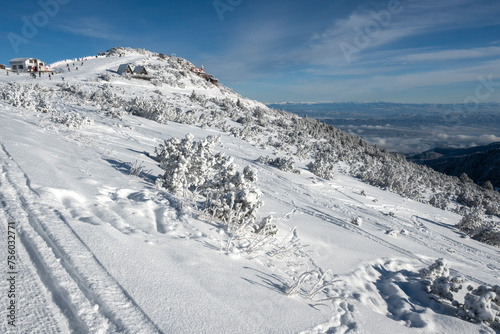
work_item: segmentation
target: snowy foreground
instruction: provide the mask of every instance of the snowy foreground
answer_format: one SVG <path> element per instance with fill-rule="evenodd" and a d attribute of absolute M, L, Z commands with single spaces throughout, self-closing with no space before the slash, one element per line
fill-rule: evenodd
<path fill-rule="evenodd" d="M 16 105 L 0 100 L 0 248 L 3 259 L 0 301 L 2 318 L 0 329 L 2 333 L 434 333 L 496 333 L 492 325 L 461 319 L 452 303 L 429 294 L 420 270 L 429 267 L 440 257 L 448 264 L 451 276 L 461 276 L 463 288 L 453 295 L 462 302 L 469 286 L 500 284 L 500 249 L 466 237 L 455 228 L 461 216 L 368 185 L 344 173 L 345 166 L 338 164 L 330 182 L 313 175 L 306 167 L 307 161 L 295 162 L 300 173 L 286 172 L 257 160 L 262 156 L 273 156 L 273 150 L 236 137 L 217 128 L 176 123 L 163 124 L 126 113 L 116 119 L 98 108 L 67 99 L 50 102 L 61 113 L 78 113 L 78 127 L 25 105 Z M 220 143 L 214 148 L 233 158 L 238 167 L 251 166 L 259 173 L 256 185 L 261 191 L 264 204 L 258 211 L 257 222 L 271 214 L 278 231 L 275 235 L 244 237 L 239 244 L 223 224 L 196 207 L 194 200 L 155 186 L 156 176 L 164 173 L 153 158 L 156 147 L 169 138 L 184 138 L 189 132 L 197 141 L 210 135 L 220 136 Z M 57 66 L 65 73 L 35 79 L 0 72 L 0 84 L 39 85 L 36 89 L 47 90 L 63 81 L 97 88 L 109 82 L 96 78 L 126 62 L 159 63 L 154 56 L 131 53 L 124 57 L 90 58 L 77 70 L 66 71 L 66 61 Z M 120 77 L 112 72 L 107 79 L 122 96 L 147 98 L 160 93 L 178 103 L 179 109 L 187 108 L 186 98 L 194 91 L 210 96 L 239 99 L 234 93 L 194 79 L 181 85 L 156 85 L 148 81 Z M 485 301 L 483 312 L 495 313 L 495 303 Z M 8 269 L 6 259 L 15 244 L 15 259 Z M 15 312 L 6 308 L 14 301 Z M 257 102 L 245 100 L 250 105 L 259 106 Z"/>

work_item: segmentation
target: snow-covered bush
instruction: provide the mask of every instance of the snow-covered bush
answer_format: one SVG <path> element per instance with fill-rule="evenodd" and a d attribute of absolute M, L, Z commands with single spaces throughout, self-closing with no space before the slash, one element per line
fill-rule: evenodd
<path fill-rule="evenodd" d="M 242 174 L 236 170 L 237 166 L 231 163 L 227 168 L 221 169 L 215 179 L 215 182 L 211 183 L 209 189 L 205 192 L 209 198 L 210 206 L 210 211 L 214 217 L 221 220 L 231 229 L 232 223 L 249 225 L 253 223 L 257 215 L 257 211 L 263 204 L 260 198 L 262 194 L 260 190 L 252 184 L 257 181 L 257 170 L 249 166 L 245 167 Z"/>
<path fill-rule="evenodd" d="M 54 113 L 51 117 L 51 121 L 65 125 L 70 128 L 78 129 L 88 125 L 92 125 L 94 121 L 93 120 L 74 111 L 69 112 L 61 113 Z"/>
<path fill-rule="evenodd" d="M 110 82 L 112 79 L 111 75 L 107 72 L 102 73 L 99 77 L 101 79 L 105 81 Z"/>
<path fill-rule="evenodd" d="M 495 246 L 500 247 L 500 224 L 494 221 L 486 221 L 481 211 L 480 210 L 477 210 L 466 213 L 462 219 L 457 225 L 460 231 L 464 232 L 472 238 L 481 242 Z"/>
<path fill-rule="evenodd" d="M 449 276 L 449 269 L 446 261 L 442 259 L 438 259 L 430 266 L 419 271 L 421 278 L 432 298 L 439 302 L 452 301 L 451 305 L 457 308 L 457 315 L 462 318 L 471 321 L 480 322 L 497 330 L 500 330 L 500 286 L 496 285 L 492 287 L 482 285 L 476 288 L 469 285 L 466 290 L 470 291 L 465 295 L 463 304 L 454 299 L 453 293 L 457 292 L 461 289 L 464 278 L 460 276 L 455 277 Z"/>
<path fill-rule="evenodd" d="M 121 109 L 115 108 L 111 108 L 111 109 L 106 111 L 105 114 L 107 116 L 111 118 L 115 118 L 121 120 L 122 120 L 124 113 L 125 112 Z"/>
<path fill-rule="evenodd" d="M 197 142 L 193 141 L 193 136 L 189 134 L 182 140 L 173 138 L 166 141 L 155 150 L 161 167 L 166 172 L 157 178 L 157 185 L 162 186 L 173 192 L 182 193 L 186 197 L 189 193 L 193 197 L 200 195 L 204 200 L 204 206 L 211 215 L 225 223 L 230 230 L 233 225 L 252 224 L 257 216 L 257 211 L 263 203 L 260 199 L 262 192 L 253 185 L 257 180 L 257 170 L 249 166 L 245 167 L 242 172 L 237 171 L 238 166 L 234 164 L 230 158 L 221 153 L 214 154 L 213 150 L 220 137 L 210 136 Z"/>
<path fill-rule="evenodd" d="M 458 312 L 459 316 L 465 319 L 478 322 L 482 322 L 497 330 L 500 330 L 500 286 L 496 285 L 492 287 L 488 287 L 483 285 L 475 289 L 471 286 L 468 287 L 469 293 L 465 296 L 465 300 L 463 306 Z"/>
<path fill-rule="evenodd" d="M 464 280 L 463 277 L 457 276 L 442 276 L 435 279 L 432 283 L 430 287 L 430 292 L 434 294 L 438 298 L 443 298 L 453 302 L 454 300 L 453 292 L 458 292 L 462 288 L 462 284 Z"/>
<path fill-rule="evenodd" d="M 447 262 L 442 258 L 440 258 L 427 268 L 422 268 L 419 272 L 420 275 L 422 279 L 432 281 L 440 277 L 449 275 L 449 270 Z"/>
<path fill-rule="evenodd" d="M 483 228 L 479 230 L 476 234 L 472 236 L 475 239 L 479 241 L 493 246 L 500 247 L 500 223 L 491 222 Z"/>
<path fill-rule="evenodd" d="M 439 193 L 434 195 L 430 198 L 429 203 L 430 204 L 435 207 L 444 210 L 446 210 L 448 205 L 448 201 L 446 197 L 441 193 Z"/>
<path fill-rule="evenodd" d="M 462 276 L 449 276 L 449 269 L 447 263 L 444 259 L 438 259 L 432 265 L 427 268 L 423 268 L 419 272 L 424 284 L 426 285 L 429 293 L 431 293 L 432 298 L 439 302 L 443 299 L 451 301 L 455 306 L 457 303 L 454 299 L 453 292 L 457 292 L 462 288 L 462 284 L 464 280 Z"/>
<path fill-rule="evenodd" d="M 290 158 L 280 157 L 273 159 L 268 156 L 262 156 L 257 160 L 261 163 L 267 164 L 275 167 L 283 171 L 287 172 L 300 173 L 300 171 L 294 168 L 294 160 L 291 156 Z"/>
<path fill-rule="evenodd" d="M 43 113 L 47 113 L 49 114 L 53 112 L 54 112 L 54 110 L 51 105 L 47 98 L 43 95 L 41 95 L 35 108 L 36 108 L 36 111 Z"/>
<path fill-rule="evenodd" d="M 460 181 L 464 183 L 473 183 L 473 180 L 471 179 L 470 178 L 466 173 L 462 173 L 460 176 Z"/>
<path fill-rule="evenodd" d="M 8 85 L 4 85 L 0 90 L 0 98 L 4 100 L 8 103 L 15 107 L 27 109 L 32 110 L 36 110 L 37 100 L 39 100 L 40 93 L 38 85 L 22 85 L 18 83 L 9 83 Z"/>
<path fill-rule="evenodd" d="M 482 186 L 484 189 L 489 190 L 494 190 L 494 188 L 491 182 L 492 181 L 487 180 Z"/>
<path fill-rule="evenodd" d="M 315 160 L 307 165 L 308 169 L 314 174 L 318 176 L 327 180 L 334 180 L 334 173 L 335 161 L 326 157 L 325 155 L 318 154 Z"/>
<path fill-rule="evenodd" d="M 213 153 L 213 149 L 219 141 L 219 137 L 214 136 L 210 136 L 197 142 L 193 141 L 194 135 L 188 134 L 184 139 L 180 140 L 173 138 L 166 141 L 155 150 L 160 163 L 160 167 L 166 172 L 157 179 L 157 183 L 162 185 L 172 192 L 185 191 L 197 192 L 198 189 L 203 186 L 214 177 L 215 171 L 214 167 L 217 162 Z"/>
<path fill-rule="evenodd" d="M 460 231 L 473 235 L 477 233 L 477 231 L 483 228 L 485 223 L 484 220 L 482 213 L 480 211 L 476 210 L 468 213 L 464 215 L 464 216 L 461 220 L 457 225 Z"/>

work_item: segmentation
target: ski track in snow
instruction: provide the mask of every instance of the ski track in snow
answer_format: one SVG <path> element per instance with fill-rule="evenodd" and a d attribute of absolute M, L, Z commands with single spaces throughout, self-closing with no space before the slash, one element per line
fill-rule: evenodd
<path fill-rule="evenodd" d="M 8 153 L 4 145 L 2 145 L 0 160 L 9 161 L 3 168 L 1 176 L 2 194 L 2 204 L 10 220 L 18 223 L 19 236 L 37 270 L 41 280 L 71 325 L 73 331 L 97 333 L 112 331 L 131 333 L 156 333 L 161 332 L 127 293 L 120 286 L 94 256 L 85 244 L 74 231 L 62 213 L 56 209 L 43 207 L 36 198 L 40 196 L 31 188 L 29 179 Z M 55 325 L 53 332 L 58 332 Z"/>
<path fill-rule="evenodd" d="M 37 274 L 37 269 L 33 264 L 33 258 L 28 254 L 28 250 L 22 245 L 26 243 L 26 238 L 18 233 L 16 236 L 16 250 L 17 254 L 16 261 L 18 272 L 17 280 L 24 282 L 17 287 L 18 305 L 23 305 L 24 307 L 18 310 L 16 327 L 26 333 L 35 333 L 38 329 L 40 333 L 59 333 L 68 332 L 70 329 L 68 321 L 58 308 L 54 308 L 52 302 L 53 296 L 41 280 L 45 279 Z M 4 209 L 12 201 L 4 196 L 0 196 L 0 203 L 2 210 L 0 210 L 0 230 L 3 242 L 7 234 L 5 227 L 9 221 L 14 221 L 11 215 L 7 216 Z M 0 328 L 1 333 L 10 333 L 15 331 L 8 327 L 6 321 L 2 321 Z M 0 176 L 0 187 L 5 186 L 5 181 L 3 173 Z M 7 291 L 6 287 L 4 288 L 5 281 L 2 279 L 2 291 Z M 43 322 L 44 328 L 40 330 L 38 327 Z M 5 304 L 2 298 L 2 305 L 6 305 Z M 18 227 L 17 232 L 22 231 Z M 44 275 L 41 271 L 39 275 Z"/>

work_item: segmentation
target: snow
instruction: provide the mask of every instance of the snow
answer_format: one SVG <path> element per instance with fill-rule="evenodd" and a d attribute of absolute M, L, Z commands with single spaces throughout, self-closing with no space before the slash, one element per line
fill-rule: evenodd
<path fill-rule="evenodd" d="M 432 279 L 449 275 L 463 277 L 463 286 L 494 285 L 500 281 L 500 249 L 464 237 L 455 227 L 461 216 L 368 185 L 344 173 L 345 166 L 338 164 L 331 180 L 320 179 L 305 168 L 306 161 L 295 164 L 301 174 L 284 171 L 259 161 L 259 157 L 273 155 L 273 151 L 235 137 L 216 128 L 170 122 L 163 124 L 125 113 L 121 119 L 108 117 L 96 107 L 62 99 L 54 104 L 63 114 L 73 111 L 93 121 L 74 127 L 51 121 L 48 115 L 0 101 L 0 216 L 2 256 L 7 256 L 7 222 L 16 222 L 17 278 L 17 311 L 15 329 L 6 322 L 8 281 L 2 279 L 0 299 L 2 318 L 0 330 L 6 333 L 84 333 L 378 333 L 495 333 L 495 329 L 484 324 L 457 317 L 453 305 L 432 298 L 419 272 L 443 258 L 450 271 L 443 270 Z M 249 165 L 257 170 L 257 183 L 264 204 L 259 210 L 257 222 L 271 215 L 278 230 L 277 235 L 232 238 L 225 226 L 194 209 L 192 201 L 155 187 L 156 177 L 163 172 L 152 158 L 157 147 L 169 138 L 183 139 L 190 132 L 196 141 L 213 134 L 221 137 L 216 149 L 231 157 L 242 168 Z M 156 85 L 150 82 L 122 77 L 112 73 L 123 63 L 158 65 L 162 63 L 149 53 L 125 52 L 123 57 L 99 57 L 73 63 L 64 61 L 51 67 L 64 73 L 32 79 L 27 75 L 0 75 L 0 86 L 12 82 L 56 89 L 61 82 L 80 84 L 87 90 L 97 89 L 103 85 L 100 75 L 110 72 L 113 90 L 126 96 L 150 98 L 157 89 L 184 111 L 190 108 L 187 97 L 193 93 L 242 101 L 250 106 L 264 106 L 226 90 L 186 77 L 183 85 Z M 486 291 L 482 296 L 468 296 L 469 309 L 486 319 L 494 318 L 494 291 Z M 454 298 L 464 297 L 467 292 L 461 291 Z M 481 301 L 490 308 L 477 306 Z"/>

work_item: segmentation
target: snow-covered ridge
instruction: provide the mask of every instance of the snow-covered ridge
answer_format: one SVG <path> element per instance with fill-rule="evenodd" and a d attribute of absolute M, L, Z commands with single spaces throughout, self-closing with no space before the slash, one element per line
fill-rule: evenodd
<path fill-rule="evenodd" d="M 60 73 L 52 77 L 0 76 L 1 155 L 0 192 L 1 222 L 17 221 L 23 244 L 30 256 L 23 253 L 27 275 L 43 293 L 32 295 L 35 303 L 46 310 L 34 318 L 20 317 L 27 332 L 46 319 L 51 331 L 130 332 L 292 332 L 321 333 L 370 330 L 375 333 L 424 331 L 492 331 L 498 324 L 498 304 L 496 283 L 500 266 L 497 249 L 466 238 L 455 225 L 477 238 L 494 245 L 498 240 L 498 194 L 406 162 L 403 157 L 384 152 L 331 126 L 267 107 L 236 94 L 226 87 L 213 85 L 191 71 L 193 64 L 179 57 L 158 58 L 155 53 L 116 48 L 102 57 L 55 64 Z M 114 73 L 121 63 L 145 66 L 153 79 L 146 81 Z M 37 277 L 42 271 L 53 283 Z M 460 284 L 473 286 L 467 293 Z"/>

